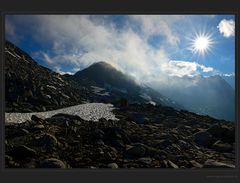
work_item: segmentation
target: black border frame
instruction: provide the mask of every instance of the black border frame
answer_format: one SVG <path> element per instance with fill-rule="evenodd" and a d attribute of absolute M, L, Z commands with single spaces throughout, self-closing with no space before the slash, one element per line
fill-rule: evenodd
<path fill-rule="evenodd" d="M 235 1 L 233 0 L 212 0 L 212 3 L 202 0 L 203 4 L 195 3 L 189 0 L 182 0 L 179 4 L 179 0 L 175 0 L 174 5 L 170 2 L 174 0 L 169 0 L 168 5 L 164 5 L 160 8 L 153 4 L 149 6 L 152 0 L 148 0 L 148 5 L 138 2 L 133 2 L 133 4 L 128 4 L 125 2 L 119 2 L 115 4 L 109 2 L 105 3 L 95 0 L 95 4 L 91 4 L 93 0 L 89 0 L 88 5 L 84 4 L 76 10 L 76 5 L 72 3 L 70 8 L 62 6 L 61 2 L 56 3 L 58 6 L 54 8 L 52 3 L 48 8 L 51 6 L 50 11 L 44 10 L 44 4 L 40 6 L 39 2 L 26 2 L 29 3 L 26 7 L 23 6 L 27 4 L 20 5 L 18 0 L 14 6 L 15 10 L 12 10 L 11 0 L 8 0 L 7 5 L 1 13 L 0 21 L 3 29 L 4 25 L 4 15 L 9 14 L 91 14 L 234 14 L 236 22 L 235 37 L 235 86 L 236 90 L 235 94 L 236 124 L 236 140 L 238 140 L 236 144 L 236 161 L 237 165 L 235 169 L 194 169 L 196 170 L 182 169 L 177 170 L 169 169 L 133 169 L 109 170 L 101 169 L 97 170 L 81 169 L 55 170 L 43 169 L 4 169 L 2 166 L 0 175 L 6 178 L 6 182 L 10 182 L 19 180 L 40 182 L 48 180 L 61 182 L 72 181 L 74 176 L 76 178 L 74 181 L 81 180 L 86 177 L 86 182 L 95 181 L 108 181 L 119 181 L 121 182 L 125 180 L 143 182 L 151 181 L 152 182 L 175 182 L 179 181 L 200 182 L 238 182 L 240 169 L 239 164 L 239 116 L 239 106 L 240 102 L 239 93 L 239 86 L 240 82 L 239 77 L 239 59 L 238 54 L 239 46 L 239 15 L 240 11 Z M 2 91 L 0 97 L 1 104 L 0 107 L 0 114 L 2 123 L 0 126 L 2 136 L 1 137 L 1 153 L 4 152 L 3 144 L 4 136 L 4 107 L 5 95 L 4 84 L 5 80 L 4 75 L 4 61 L 3 54 L 1 54 L 2 60 L 0 64 L 1 73 L 0 78 Z M 1 53 L 3 53 L 4 43 L 4 34 L 1 34 Z M 4 163 L 3 153 L 1 155 L 1 163 Z M 133 7 L 135 3 L 138 3 L 137 7 Z M 232 5 L 228 5 L 231 1 Z M 50 177 L 54 179 L 47 179 Z"/>

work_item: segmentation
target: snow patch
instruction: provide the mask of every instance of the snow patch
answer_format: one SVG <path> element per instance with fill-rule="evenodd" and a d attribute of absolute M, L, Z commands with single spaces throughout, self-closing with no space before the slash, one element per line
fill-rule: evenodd
<path fill-rule="evenodd" d="M 98 95 L 103 96 L 110 96 L 109 92 L 106 92 L 104 88 L 99 87 L 95 86 L 91 86 L 92 89 L 93 87 L 93 92 Z"/>
<path fill-rule="evenodd" d="M 105 118 L 107 120 L 118 120 L 112 112 L 113 108 L 114 109 L 112 104 L 96 103 L 88 103 L 86 104 L 82 104 L 65 108 L 60 109 L 56 110 L 43 112 L 25 113 L 5 113 L 5 122 L 8 123 L 21 123 L 31 119 L 32 115 L 42 116 L 44 118 L 49 118 L 56 114 L 61 113 L 72 115 L 76 115 L 87 121 L 97 121 L 101 118 Z"/>

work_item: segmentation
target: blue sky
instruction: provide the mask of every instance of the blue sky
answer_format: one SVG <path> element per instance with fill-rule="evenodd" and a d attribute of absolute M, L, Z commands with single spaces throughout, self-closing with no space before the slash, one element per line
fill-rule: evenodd
<path fill-rule="evenodd" d="M 223 75 L 230 76 L 234 75 L 235 69 L 235 24 L 235 19 L 233 15 L 7 15 L 5 21 L 5 35 L 8 40 L 14 43 L 19 47 L 27 52 L 40 64 L 60 73 L 72 73 L 85 68 L 91 64 L 98 61 L 105 61 L 110 63 L 120 70 L 133 76 L 139 81 L 148 81 L 162 79 L 171 76 L 192 76 L 200 74 L 204 76 L 209 76 L 218 74 Z"/>

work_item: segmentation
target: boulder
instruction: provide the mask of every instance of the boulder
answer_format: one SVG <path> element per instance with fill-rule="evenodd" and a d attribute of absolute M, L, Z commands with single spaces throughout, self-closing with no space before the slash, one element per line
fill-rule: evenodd
<path fill-rule="evenodd" d="M 113 169 L 117 169 L 118 167 L 119 166 L 115 163 L 110 163 L 106 166 L 109 168 Z"/>
<path fill-rule="evenodd" d="M 43 117 L 39 115 L 32 115 L 31 118 L 31 120 L 37 122 L 41 122 L 43 119 Z"/>
<path fill-rule="evenodd" d="M 175 168 L 176 169 L 180 167 L 171 161 L 169 160 L 168 160 L 168 164 L 170 167 L 171 168 Z"/>
<path fill-rule="evenodd" d="M 157 146 L 161 148 L 165 148 L 173 144 L 173 142 L 171 140 L 167 139 L 161 139 L 163 140 L 159 140 L 157 144 Z"/>
<path fill-rule="evenodd" d="M 100 139 L 96 141 L 95 144 L 98 145 L 105 145 L 103 141 Z"/>
<path fill-rule="evenodd" d="M 140 144 L 136 144 L 127 148 L 126 150 L 126 154 L 132 157 L 143 157 L 145 154 L 146 150 L 144 145 L 139 143 Z"/>
<path fill-rule="evenodd" d="M 145 115 L 141 113 L 133 113 L 130 118 L 132 118 L 130 119 L 134 121 L 138 124 L 143 124 L 145 121 Z"/>
<path fill-rule="evenodd" d="M 67 168 L 66 164 L 62 161 L 58 159 L 54 158 L 48 158 L 50 159 L 46 159 L 40 163 L 39 168 Z"/>
<path fill-rule="evenodd" d="M 210 160 L 205 161 L 203 167 L 204 168 L 235 168 L 235 165 L 231 164 L 226 164 L 228 163 L 219 162 L 214 160 L 208 159 Z"/>
<path fill-rule="evenodd" d="M 208 132 L 213 136 L 218 138 L 222 138 L 223 137 L 225 132 L 229 130 L 226 126 L 221 125 L 217 124 L 216 124 L 212 126 L 206 131 Z"/>
<path fill-rule="evenodd" d="M 34 142 L 35 145 L 44 146 L 53 147 L 58 145 L 58 141 L 57 141 L 56 137 L 50 134 L 44 134 L 44 135 L 38 138 L 36 138 L 36 140 Z"/>
<path fill-rule="evenodd" d="M 35 157 L 37 153 L 36 152 L 35 150 L 28 147 L 24 145 L 20 145 L 20 146 L 15 147 L 10 151 L 6 153 L 15 158 L 26 158 Z"/>
<path fill-rule="evenodd" d="M 92 133 L 93 138 L 98 139 L 103 139 L 105 133 L 103 133 L 105 132 L 99 129 L 95 129 Z"/>
<path fill-rule="evenodd" d="M 125 145 L 122 140 L 112 140 L 111 143 L 112 146 L 118 148 L 125 148 Z"/>
<path fill-rule="evenodd" d="M 216 150 L 214 151 L 223 152 L 232 152 L 233 148 L 233 146 L 227 143 L 223 143 L 223 142 L 219 140 L 220 141 L 215 142 L 212 146 L 212 149 Z"/>
<path fill-rule="evenodd" d="M 19 136 L 24 136 L 29 134 L 29 131 L 23 128 L 19 130 L 17 134 Z"/>
<path fill-rule="evenodd" d="M 179 167 L 179 166 L 172 162 L 173 161 L 167 160 L 163 160 L 163 164 L 165 168 L 173 168 L 178 169 Z"/>
<path fill-rule="evenodd" d="M 143 164 L 147 165 L 151 165 L 152 161 L 153 160 L 149 157 L 141 157 L 143 158 L 139 158 L 138 161 Z"/>
<path fill-rule="evenodd" d="M 191 160 L 190 162 L 193 167 L 198 168 L 202 168 L 203 166 L 203 165 L 194 160 Z"/>
<path fill-rule="evenodd" d="M 35 131 L 39 131 L 44 129 L 46 127 L 44 125 L 40 124 L 38 125 L 32 126 L 34 127 L 30 130 Z"/>
<path fill-rule="evenodd" d="M 126 131 L 118 127 L 111 127 L 107 129 L 106 128 L 106 132 L 105 139 L 108 140 L 120 140 L 127 144 L 130 143 L 130 140 L 126 132 L 124 132 Z"/>
<path fill-rule="evenodd" d="M 211 146 L 213 142 L 213 138 L 211 134 L 209 132 L 205 131 L 201 131 L 194 134 L 194 141 L 199 145 L 207 147 Z"/>
<path fill-rule="evenodd" d="M 226 130 L 222 138 L 223 141 L 229 143 L 234 143 L 235 141 L 235 128 L 228 128 L 228 130 Z"/>

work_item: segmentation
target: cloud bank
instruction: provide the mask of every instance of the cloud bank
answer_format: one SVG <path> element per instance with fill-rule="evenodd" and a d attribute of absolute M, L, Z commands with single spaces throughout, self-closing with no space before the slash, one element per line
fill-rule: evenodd
<path fill-rule="evenodd" d="M 220 33 L 225 37 L 227 38 L 233 36 L 234 36 L 235 32 L 235 21 L 231 19 L 229 20 L 224 19 L 218 24 L 217 28 L 218 28 Z"/>
<path fill-rule="evenodd" d="M 195 76 L 199 74 L 201 73 L 199 72 L 203 72 L 205 73 L 214 71 L 215 70 L 211 67 L 207 67 L 203 65 L 199 64 L 195 62 L 181 61 L 174 61 L 172 60 L 167 63 L 168 64 L 163 64 L 163 65 L 162 69 L 166 71 L 167 72 L 169 76 L 176 76 L 180 77 L 187 76 Z"/>

